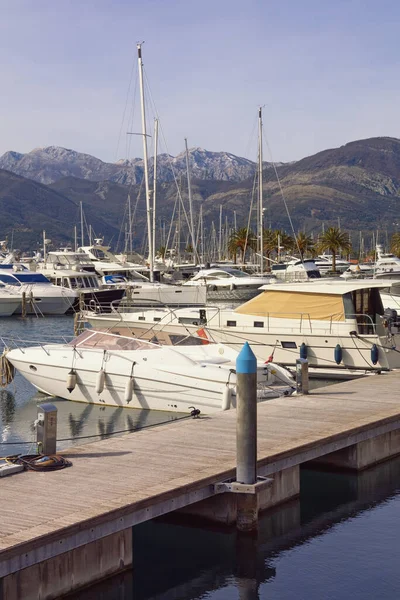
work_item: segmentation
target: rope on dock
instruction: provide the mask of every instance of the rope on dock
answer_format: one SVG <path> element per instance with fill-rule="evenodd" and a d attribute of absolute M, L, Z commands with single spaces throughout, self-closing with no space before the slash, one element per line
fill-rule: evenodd
<path fill-rule="evenodd" d="M 54 455 L 48 456 L 40 454 L 36 454 L 32 455 L 24 455 L 18 456 L 15 460 L 7 461 L 13 464 L 21 464 L 26 470 L 30 470 L 38 472 L 60 470 L 73 465 L 72 462 L 65 458 L 59 455 Z"/>

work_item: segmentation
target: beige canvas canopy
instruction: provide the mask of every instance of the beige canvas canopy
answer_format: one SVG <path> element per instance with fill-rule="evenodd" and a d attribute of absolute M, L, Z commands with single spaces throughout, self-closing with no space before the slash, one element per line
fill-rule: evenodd
<path fill-rule="evenodd" d="M 345 321 L 345 316 L 343 300 L 343 296 L 339 294 L 308 293 L 293 291 L 266 290 L 266 291 L 239 307 L 234 311 L 237 313 L 265 317 L 269 316 L 275 318 L 295 319 L 301 316 L 315 320 L 332 321 Z"/>

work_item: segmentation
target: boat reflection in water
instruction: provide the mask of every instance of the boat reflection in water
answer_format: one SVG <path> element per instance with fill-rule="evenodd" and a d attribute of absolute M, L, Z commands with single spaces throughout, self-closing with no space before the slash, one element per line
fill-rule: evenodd
<path fill-rule="evenodd" d="M 142 600 L 197 600 L 205 597 L 209 600 L 278 600 L 285 598 L 306 598 L 310 600 L 325 598 L 399 598 L 400 580 L 396 567 L 400 558 L 398 528 L 394 526 L 399 505 L 400 457 L 357 474 L 332 473 L 304 470 L 301 475 L 302 497 L 264 514 L 260 520 L 258 537 L 238 536 L 235 529 L 225 530 L 189 519 L 184 523 L 182 519 L 162 518 L 133 527 L 134 566 L 132 570 L 103 582 L 72 596 L 71 600 L 112 600 L 116 598 Z M 338 593 L 334 596 L 329 592 L 336 589 Z"/>
<path fill-rule="evenodd" d="M 135 430 L 150 426 L 172 421 L 183 416 L 178 413 L 173 413 L 134 409 L 127 410 L 122 408 L 118 408 L 73 402 L 55 398 L 50 398 L 38 392 L 26 400 L 24 404 L 19 406 L 14 393 L 9 390 L 0 390 L 1 429 L 0 434 L 0 448 L 1 456 L 17 453 L 26 452 L 29 447 L 21 442 L 35 442 L 36 434 L 33 424 L 37 416 L 37 407 L 42 403 L 50 402 L 57 407 L 57 437 L 59 441 L 57 445 L 58 451 L 76 444 L 83 444 L 105 438 L 117 432 L 128 430 Z M 21 445 L 6 445 L 20 441 Z"/>

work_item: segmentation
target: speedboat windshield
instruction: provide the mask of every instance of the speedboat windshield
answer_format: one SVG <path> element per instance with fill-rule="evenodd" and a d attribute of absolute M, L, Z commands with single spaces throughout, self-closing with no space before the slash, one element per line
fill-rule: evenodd
<path fill-rule="evenodd" d="M 106 350 L 156 350 L 161 347 L 148 341 L 131 338 L 105 332 L 100 332 L 92 330 L 86 330 L 80 335 L 68 343 L 68 345 L 78 348 L 96 348 Z"/>

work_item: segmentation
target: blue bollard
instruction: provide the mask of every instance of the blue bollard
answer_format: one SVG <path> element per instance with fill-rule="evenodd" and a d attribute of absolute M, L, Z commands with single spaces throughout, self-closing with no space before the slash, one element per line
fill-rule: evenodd
<path fill-rule="evenodd" d="M 237 458 L 236 481 L 245 484 L 255 484 L 257 481 L 257 360 L 247 341 L 243 347 L 236 360 L 237 388 Z"/>

